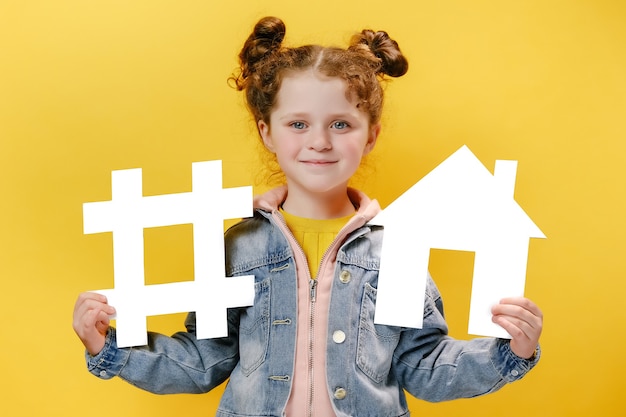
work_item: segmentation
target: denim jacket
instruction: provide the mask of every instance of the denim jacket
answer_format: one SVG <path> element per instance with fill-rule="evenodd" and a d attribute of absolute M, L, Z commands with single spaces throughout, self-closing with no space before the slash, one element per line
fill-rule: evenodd
<path fill-rule="evenodd" d="M 466 342 L 448 337 L 441 296 L 432 279 L 428 278 L 422 330 L 373 324 L 383 227 L 365 223 L 349 234 L 335 253 L 326 345 L 326 387 L 336 416 L 377 417 L 409 416 L 404 390 L 414 396 L 429 401 L 440 401 L 478 396 L 496 391 L 506 384 L 522 378 L 539 360 L 539 351 L 531 361 L 519 358 L 511 351 L 508 339 L 478 338 Z M 104 349 L 96 356 L 86 354 L 88 370 L 103 380 L 118 376 L 136 386 L 154 393 L 205 393 L 230 378 L 217 411 L 217 417 L 283 416 L 292 389 L 298 310 L 296 268 L 293 249 L 276 221 L 276 213 L 257 209 L 253 217 L 237 224 L 226 232 L 226 271 L 228 276 L 255 275 L 255 298 L 253 307 L 228 310 L 229 337 L 197 340 L 195 336 L 195 315 L 190 313 L 185 323 L 187 330 L 168 337 L 155 333 L 149 333 L 149 344 L 142 347 L 116 348 L 114 328 L 109 329 Z M 342 338 L 334 338 L 334 329 L 341 329 Z"/>

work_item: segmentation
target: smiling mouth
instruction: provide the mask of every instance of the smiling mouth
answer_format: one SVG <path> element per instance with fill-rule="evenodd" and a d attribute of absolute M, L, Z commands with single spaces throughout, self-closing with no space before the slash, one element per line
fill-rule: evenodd
<path fill-rule="evenodd" d="M 338 161 L 319 160 L 304 160 L 300 162 L 309 165 L 320 166 L 329 165 L 337 162 Z"/>

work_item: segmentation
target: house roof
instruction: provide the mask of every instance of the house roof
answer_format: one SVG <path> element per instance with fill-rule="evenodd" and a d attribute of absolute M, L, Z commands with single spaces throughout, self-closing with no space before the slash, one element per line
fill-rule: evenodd
<path fill-rule="evenodd" d="M 489 171 L 467 147 L 463 146 L 388 206 L 375 220 L 383 225 L 395 219 L 404 219 L 405 227 L 409 233 L 417 233 L 428 236 L 431 247 L 449 247 L 451 239 L 458 243 L 454 246 L 475 246 L 477 237 L 501 240 L 508 240 L 512 238 L 545 238 L 545 236 L 513 198 L 515 181 L 516 161 L 496 161 L 496 168 L 494 176 Z"/>

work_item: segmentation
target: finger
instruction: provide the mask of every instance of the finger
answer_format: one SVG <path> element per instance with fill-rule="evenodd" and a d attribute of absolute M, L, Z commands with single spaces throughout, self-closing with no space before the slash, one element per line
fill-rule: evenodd
<path fill-rule="evenodd" d="M 534 302 L 527 298 L 523 297 L 508 297 L 500 300 L 500 305 L 514 305 L 522 308 L 530 312 L 534 315 L 540 317 L 543 315 L 541 310 Z"/>
<path fill-rule="evenodd" d="M 84 292 L 79 295 L 78 300 L 83 302 L 87 300 L 93 300 L 97 301 L 101 303 L 107 303 L 107 297 L 102 294 L 95 292 Z"/>
<path fill-rule="evenodd" d="M 109 316 L 115 313 L 115 309 L 109 305 L 87 298 L 82 303 L 80 307 L 78 307 L 74 314 L 73 321 L 73 328 L 78 335 L 82 337 L 88 335 L 93 332 L 100 322 L 106 324 L 107 328 L 110 318 Z"/>
<path fill-rule="evenodd" d="M 94 303 L 98 303 L 102 304 L 107 302 L 106 297 L 100 294 L 96 293 L 86 292 L 82 292 L 78 297 L 74 307 L 74 316 L 78 315 L 82 315 L 88 310 L 93 307 Z"/>
<path fill-rule="evenodd" d="M 528 323 L 515 317 L 503 316 L 493 316 L 493 322 L 499 325 L 514 339 L 520 339 L 533 340 L 537 338 L 540 330 L 532 326 Z"/>
<path fill-rule="evenodd" d="M 514 304 L 499 304 L 492 307 L 492 315 L 500 315 L 520 319 L 528 323 L 533 327 L 537 328 L 542 326 L 543 318 L 542 312 L 535 305 L 534 308 L 531 304 L 519 303 Z"/>
<path fill-rule="evenodd" d="M 517 356 L 528 359 L 534 355 L 537 344 L 538 343 L 539 333 L 533 335 L 534 331 L 530 332 L 531 334 L 527 333 L 510 321 L 503 317 L 494 317 L 494 322 L 498 324 L 511 335 L 511 340 L 510 345 L 511 349 Z"/>
<path fill-rule="evenodd" d="M 74 325 L 74 329 L 76 333 L 83 342 L 91 340 L 95 337 L 103 335 L 109 327 L 109 319 L 107 314 L 102 311 L 96 311 L 92 310 Z"/>
<path fill-rule="evenodd" d="M 98 320 L 95 325 L 95 326 L 99 333 L 103 334 L 106 333 L 106 332 L 110 325 L 110 320 L 109 316 L 105 314 L 101 314 L 100 316 L 99 314 Z"/>
<path fill-rule="evenodd" d="M 103 310 L 107 312 L 107 314 L 111 315 L 115 314 L 115 310 L 112 306 L 108 305 L 106 297 L 100 294 L 94 293 L 82 293 L 79 297 L 75 306 L 74 316 L 81 316 L 85 314 L 89 311 L 94 309 L 99 310 Z"/>
<path fill-rule="evenodd" d="M 505 316 L 494 316 L 493 321 L 507 331 L 511 337 L 511 347 L 516 354 L 521 357 L 528 358 L 532 356 L 540 337 L 542 329 L 541 327 L 532 327 L 523 321 Z"/>
<path fill-rule="evenodd" d="M 529 317 L 522 317 L 511 315 L 502 315 L 493 315 L 493 321 L 503 327 L 513 337 L 525 337 L 538 340 L 542 330 L 542 322 L 540 319 L 533 316 Z"/>
<path fill-rule="evenodd" d="M 513 319 L 518 319 L 529 323 L 533 325 L 537 325 L 541 322 L 541 318 L 537 316 L 531 312 L 521 307 L 513 305 L 498 305 L 491 309 L 494 316 L 502 316 L 509 317 Z"/>

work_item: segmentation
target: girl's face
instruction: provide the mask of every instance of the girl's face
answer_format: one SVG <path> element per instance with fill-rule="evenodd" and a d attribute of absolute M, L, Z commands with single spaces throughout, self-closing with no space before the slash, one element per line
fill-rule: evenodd
<path fill-rule="evenodd" d="M 284 77 L 269 122 L 259 120 L 258 127 L 265 146 L 276 155 L 279 164 L 287 179 L 288 195 L 292 196 L 305 193 L 308 198 L 313 196 L 322 197 L 345 196 L 348 181 L 359 167 L 362 157 L 372 150 L 380 130 L 380 124 L 370 126 L 369 118 L 367 114 L 357 109 L 356 104 L 346 98 L 346 84 L 341 78 L 330 78 L 309 70 L 294 73 Z"/>

